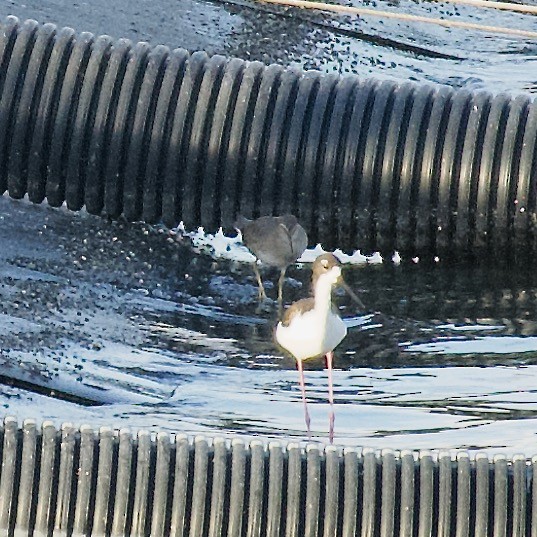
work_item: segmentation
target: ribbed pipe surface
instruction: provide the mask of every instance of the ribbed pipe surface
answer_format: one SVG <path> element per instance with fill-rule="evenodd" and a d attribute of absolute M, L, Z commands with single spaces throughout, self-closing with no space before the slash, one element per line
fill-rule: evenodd
<path fill-rule="evenodd" d="M 495 456 L 492 460 L 482 453 L 471 459 L 468 452 L 446 453 L 376 451 L 308 445 L 250 442 L 158 433 L 119 431 L 103 426 L 98 432 L 85 425 L 78 429 L 67 423 L 58 430 L 48 421 L 39 430 L 33 420 L 26 420 L 20 429 L 15 418 L 6 418 L 0 430 L 2 465 L 0 480 L 0 533 L 7 535 L 56 535 L 221 536 L 242 536 L 409 537 L 417 535 L 496 537 L 533 535 L 537 528 L 537 458 Z"/>
<path fill-rule="evenodd" d="M 354 249 L 436 254 L 526 247 L 533 250 L 537 244 L 537 105 L 527 96 L 513 97 L 430 86 L 327 75 L 196 53 L 82 33 L 9 17 L 3 22 L 0 37 L 0 190 L 17 199 L 27 194 L 34 203 L 66 204 L 69 208 L 151 222 L 163 221 L 170 227 L 183 221 L 187 228 L 230 229 L 238 212 L 248 216 L 294 212 L 308 231 L 312 243 Z"/>

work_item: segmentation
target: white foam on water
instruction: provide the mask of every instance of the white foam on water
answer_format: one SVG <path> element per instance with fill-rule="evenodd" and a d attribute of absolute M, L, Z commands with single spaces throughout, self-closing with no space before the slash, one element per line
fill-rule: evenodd
<path fill-rule="evenodd" d="M 242 235 L 240 231 L 233 237 L 226 236 L 221 228 L 214 234 L 206 233 L 203 227 L 198 227 L 196 231 L 187 232 L 182 221 L 172 232 L 190 239 L 194 247 L 211 255 L 216 258 L 227 259 L 238 262 L 251 263 L 255 262 L 255 257 L 251 254 L 242 241 Z M 343 264 L 359 265 L 372 264 L 381 264 L 385 261 L 378 251 L 369 256 L 362 254 L 358 249 L 350 255 L 337 248 L 333 253 Z M 313 263 L 317 257 L 329 252 L 323 248 L 321 244 L 317 244 L 314 248 L 307 249 L 298 260 L 299 263 Z M 395 252 L 391 259 L 393 264 L 398 265 L 402 262 L 399 252 Z"/>
<path fill-rule="evenodd" d="M 537 351 L 537 337 L 531 336 L 486 336 L 468 340 L 462 337 L 441 339 L 439 338 L 435 341 L 424 343 L 414 343 L 403 348 L 404 351 L 411 352 L 421 352 L 431 354 L 517 354 Z"/>

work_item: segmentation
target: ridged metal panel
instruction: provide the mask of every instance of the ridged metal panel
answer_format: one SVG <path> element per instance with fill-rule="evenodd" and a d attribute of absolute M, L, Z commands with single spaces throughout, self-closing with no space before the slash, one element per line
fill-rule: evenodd
<path fill-rule="evenodd" d="M 487 458 L 486 454 L 405 452 L 346 449 L 309 444 L 305 447 L 290 443 L 214 439 L 141 431 L 134 435 L 125 428 L 119 431 L 104 427 L 97 431 L 86 425 L 78 429 L 67 423 L 58 428 L 46 421 L 39 430 L 34 420 L 26 420 L 19 429 L 16 419 L 7 417 L 0 428 L 2 447 L 0 485 L 0 533 L 7 535 L 145 535 L 238 536 L 276 535 L 409 537 L 414 536 L 515 536 L 536 535 L 535 460 L 523 456 Z"/>

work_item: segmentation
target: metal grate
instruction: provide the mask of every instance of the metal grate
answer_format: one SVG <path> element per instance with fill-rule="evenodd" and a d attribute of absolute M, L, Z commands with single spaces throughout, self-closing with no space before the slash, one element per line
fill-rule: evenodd
<path fill-rule="evenodd" d="M 376 451 L 286 443 L 215 439 L 139 431 L 135 436 L 128 431 L 103 427 L 97 432 L 87 425 L 77 429 L 68 423 L 57 429 L 49 422 L 44 422 L 40 431 L 34 420 L 26 420 L 20 429 L 15 418 L 7 417 L 1 430 L 2 464 L 0 479 L 0 533 L 8 535 L 56 535 L 249 536 L 355 536 L 368 537 L 423 536 L 527 536 L 537 532 L 536 458 L 494 456 L 492 460 L 482 453 L 472 459 L 467 452 L 447 453 Z"/>

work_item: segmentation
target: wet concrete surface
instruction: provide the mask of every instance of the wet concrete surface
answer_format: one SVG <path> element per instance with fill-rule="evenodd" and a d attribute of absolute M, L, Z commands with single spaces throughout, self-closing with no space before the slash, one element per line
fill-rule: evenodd
<path fill-rule="evenodd" d="M 199 432 L 304 440 L 304 422 L 294 361 L 278 349 L 271 336 L 278 312 L 273 303 L 259 310 L 251 266 L 228 259 L 215 259 L 210 250 L 199 251 L 187 237 L 161 227 L 110 221 L 94 216 L 2 197 L 0 201 L 0 403 L 8 415 L 99 425 L 147 427 L 195 434 Z M 537 429 L 537 328 L 535 324 L 537 277 L 529 268 L 503 267 L 492 263 L 471 267 L 406 263 L 397 266 L 388 261 L 380 265 L 345 266 L 346 279 L 361 296 L 369 311 L 358 311 L 348 296 L 338 296 L 339 308 L 349 327 L 349 334 L 336 352 L 335 390 L 336 408 L 336 443 L 398 448 L 467 448 L 509 452 L 531 450 Z M 326 443 L 328 418 L 326 372 L 321 360 L 307 364 L 306 375 L 315 439 Z M 285 294 L 287 303 L 305 294 L 310 274 L 308 264 L 290 269 Z M 277 290 L 270 284 L 278 275 L 265 273 L 271 295 Z"/>
<path fill-rule="evenodd" d="M 218 54 L 329 72 L 347 73 L 403 81 L 431 82 L 470 89 L 485 89 L 492 92 L 537 93 L 537 42 L 522 38 L 458 29 L 448 29 L 433 25 L 402 22 L 387 19 L 367 17 L 354 18 L 296 9 L 285 9 L 260 3 L 237 0 L 226 2 L 185 0 L 177 3 L 169 0 L 130 2 L 125 0 L 81 2 L 68 2 L 64 0 L 0 0 L 0 15 L 14 15 L 23 20 L 28 18 L 85 31 L 159 44 Z M 453 18 L 458 21 L 535 31 L 535 17 L 496 10 L 452 5 L 447 3 L 377 0 L 365 3 L 368 7 L 436 18 Z"/>

